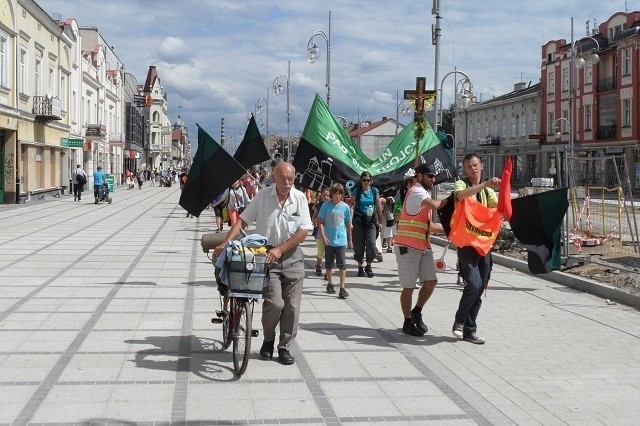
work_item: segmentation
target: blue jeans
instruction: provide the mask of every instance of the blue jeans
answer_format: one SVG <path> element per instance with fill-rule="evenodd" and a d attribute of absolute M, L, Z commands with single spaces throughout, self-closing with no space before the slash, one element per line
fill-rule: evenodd
<path fill-rule="evenodd" d="M 460 271 L 466 283 L 460 300 L 458 309 L 455 316 L 455 322 L 464 324 L 463 333 L 465 336 L 476 332 L 477 326 L 476 321 L 482 302 L 482 294 L 489 280 L 492 264 L 490 253 L 482 257 L 473 247 L 464 247 L 458 249 L 458 256 L 460 267 Z"/>
<path fill-rule="evenodd" d="M 103 197 L 103 189 L 102 185 L 94 185 L 94 196 L 96 200 L 101 200 Z"/>

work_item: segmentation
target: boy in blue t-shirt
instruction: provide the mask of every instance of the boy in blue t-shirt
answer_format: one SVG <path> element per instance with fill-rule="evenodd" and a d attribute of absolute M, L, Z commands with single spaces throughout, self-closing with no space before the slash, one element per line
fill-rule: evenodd
<path fill-rule="evenodd" d="M 328 282 L 326 292 L 334 295 L 335 291 L 332 281 L 332 270 L 335 264 L 339 270 L 340 288 L 339 297 L 344 299 L 349 295 L 345 288 L 346 272 L 346 249 L 352 245 L 351 219 L 350 208 L 346 203 L 342 201 L 345 193 L 344 187 L 339 183 L 333 183 L 330 188 L 330 200 L 323 203 L 318 215 L 318 230 L 325 246 L 325 260 L 326 274 Z"/>

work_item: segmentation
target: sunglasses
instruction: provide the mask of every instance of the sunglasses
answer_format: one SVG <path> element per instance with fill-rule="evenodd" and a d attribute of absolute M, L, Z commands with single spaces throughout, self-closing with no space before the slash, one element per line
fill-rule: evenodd
<path fill-rule="evenodd" d="M 364 182 L 369 182 L 372 180 L 367 178 L 362 178 L 361 181 Z"/>

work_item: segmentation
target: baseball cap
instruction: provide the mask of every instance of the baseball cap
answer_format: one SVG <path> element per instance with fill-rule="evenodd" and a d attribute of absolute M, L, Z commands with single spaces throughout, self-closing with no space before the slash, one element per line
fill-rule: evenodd
<path fill-rule="evenodd" d="M 437 175 L 438 174 L 433 164 L 423 163 L 416 167 L 415 171 L 416 175 L 418 173 L 427 175 L 428 174 L 433 175 Z"/>

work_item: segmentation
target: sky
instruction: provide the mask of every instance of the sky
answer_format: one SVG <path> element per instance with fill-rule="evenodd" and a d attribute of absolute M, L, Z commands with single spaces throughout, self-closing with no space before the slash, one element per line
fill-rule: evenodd
<path fill-rule="evenodd" d="M 432 43 L 431 29 L 435 24 L 432 0 L 277 0 L 36 0 L 42 9 L 61 18 L 75 18 L 80 26 L 98 27 L 104 39 L 110 44 L 127 71 L 143 83 L 150 65 L 156 65 L 161 84 L 167 95 L 171 123 L 175 123 L 179 112 L 187 127 L 195 152 L 198 124 L 220 142 L 220 121 L 224 116 L 227 147 L 233 153 L 246 127 L 247 115 L 268 98 L 269 134 L 287 135 L 286 106 L 286 76 L 289 82 L 290 135 L 302 133 L 316 93 L 326 101 L 327 44 L 322 35 L 314 38 L 321 53 L 315 65 L 308 63 L 307 44 L 317 30 L 329 36 L 329 15 L 331 10 L 330 33 L 330 111 L 352 122 L 395 117 L 405 89 L 415 89 L 417 77 L 426 77 L 427 89 L 442 88 L 442 102 L 445 109 L 452 101 L 459 73 L 446 74 L 456 70 L 469 75 L 477 100 L 485 100 L 510 92 L 519 80 L 535 84 L 540 81 L 541 46 L 552 40 L 571 40 L 571 18 L 574 18 L 574 39 L 586 36 L 586 21 L 600 25 L 617 12 L 640 10 L 640 0 L 567 0 L 563 1 L 489 0 L 440 0 L 441 31 L 439 69 L 439 81 L 434 85 L 435 47 Z M 255 117 L 265 132 L 267 119 L 266 109 Z M 279 96 L 273 96 L 273 85 L 276 78 L 285 88 Z M 400 122 L 406 124 L 412 118 L 400 115 Z"/>

